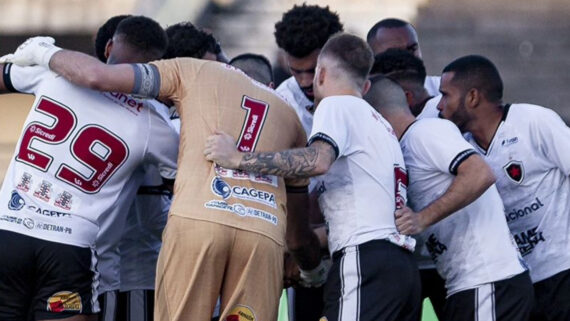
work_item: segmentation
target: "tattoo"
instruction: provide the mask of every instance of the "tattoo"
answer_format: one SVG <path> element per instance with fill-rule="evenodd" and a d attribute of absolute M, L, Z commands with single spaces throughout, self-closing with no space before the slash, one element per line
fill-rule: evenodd
<path fill-rule="evenodd" d="M 294 178 L 309 177 L 324 174 L 319 171 L 323 168 L 323 164 L 330 166 L 336 158 L 335 152 L 332 146 L 324 142 L 318 141 L 305 148 L 287 150 L 278 152 L 247 153 L 243 158 L 239 166 L 240 169 L 251 172 Z"/>

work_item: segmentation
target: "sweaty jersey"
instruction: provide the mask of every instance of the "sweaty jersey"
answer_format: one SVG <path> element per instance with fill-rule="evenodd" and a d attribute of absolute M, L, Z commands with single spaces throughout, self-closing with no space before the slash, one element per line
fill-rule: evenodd
<path fill-rule="evenodd" d="M 468 139 L 483 156 L 492 168 L 497 179 L 497 187 L 504 203 L 506 220 L 524 258 L 529 265 L 532 282 L 538 282 L 570 268 L 570 149 L 570 130 L 554 111 L 539 106 L 527 104 L 513 104 L 504 108 L 503 118 L 487 150 L 481 149 L 470 135 Z"/>
<path fill-rule="evenodd" d="M 495 186 L 493 185 L 478 198 L 470 204 L 426 229 L 419 238 L 426 246 L 440 274 L 446 281 L 446 287 L 449 295 L 487 283 L 498 281 L 523 272 L 522 260 L 513 241 L 503 214 L 503 204 Z M 472 147 L 461 135 L 457 127 L 448 120 L 430 118 L 417 121 L 411 124 L 402 136 L 400 142 L 409 176 L 408 195 L 409 205 L 416 212 L 422 210 L 444 194 L 452 183 L 461 163 L 475 153 Z"/>
<path fill-rule="evenodd" d="M 414 239 L 398 234 L 395 224 L 394 213 L 397 205 L 402 207 L 406 201 L 406 189 L 407 180 L 404 162 L 401 151 L 393 130 L 389 123 L 363 99 L 352 96 L 331 96 L 322 100 L 315 113 L 313 129 L 309 143 L 322 140 L 332 145 L 335 150 L 337 157 L 327 173 L 318 178 L 319 205 L 328 225 L 329 231 L 328 241 L 331 254 L 348 246 L 358 245 L 374 239 L 387 239 L 413 251 Z"/>
<path fill-rule="evenodd" d="M 35 94 L 36 98 L 25 124 L 0 192 L 0 203 L 7 205 L 0 213 L 0 228 L 50 241 L 84 247 L 94 246 L 96 237 L 104 221 L 113 219 L 111 208 L 120 200 L 127 181 L 137 167 L 146 162 L 157 164 L 161 169 L 161 175 L 167 178 L 173 178 L 176 172 L 177 136 L 165 120 L 148 107 L 146 102 L 121 94 L 99 92 L 76 87 L 55 74 L 40 67 L 20 67 L 13 65 L 5 65 L 4 82 L 9 90 Z"/>
<path fill-rule="evenodd" d="M 296 80 L 292 75 L 291 77 L 287 79 L 276 89 L 277 93 L 284 97 L 287 101 L 294 109 L 302 124 L 304 129 L 307 136 L 311 133 L 313 121 L 313 115 L 312 111 L 314 107 L 314 102 L 308 99 L 307 97 L 301 89 Z"/>
<path fill-rule="evenodd" d="M 181 119 L 179 170 L 175 186 L 175 195 L 170 214 L 200 220 L 209 221 L 259 233 L 271 238 L 280 244 L 284 244 L 286 221 L 286 193 L 284 180 L 277 177 L 221 168 L 203 158 L 203 151 L 206 139 L 218 129 L 237 137 L 236 143 L 238 150 L 245 152 L 254 151 L 274 151 L 305 146 L 306 136 L 294 110 L 271 89 L 253 80 L 237 69 L 220 63 L 189 58 L 153 62 L 160 75 L 160 98 L 167 98 L 174 102 Z M 286 184 L 291 187 L 306 187 L 307 180 L 291 181 Z"/>

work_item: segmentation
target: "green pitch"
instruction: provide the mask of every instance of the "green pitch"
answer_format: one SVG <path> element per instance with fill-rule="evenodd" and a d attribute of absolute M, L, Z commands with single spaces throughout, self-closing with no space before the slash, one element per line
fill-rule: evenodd
<path fill-rule="evenodd" d="M 280 301 L 278 321 L 289 321 L 288 315 L 288 311 L 287 298 L 286 291 L 284 290 L 281 297 Z M 432 306 L 429 299 L 424 300 L 423 308 L 422 321 L 438 321 Z"/>

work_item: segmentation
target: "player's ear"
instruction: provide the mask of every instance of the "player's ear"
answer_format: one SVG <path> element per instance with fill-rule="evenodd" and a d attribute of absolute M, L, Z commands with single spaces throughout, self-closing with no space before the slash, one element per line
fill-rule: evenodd
<path fill-rule="evenodd" d="M 113 43 L 113 42 L 112 38 L 108 40 L 105 47 L 105 51 L 104 54 L 106 59 L 108 59 L 110 55 L 112 49 Z"/>
<path fill-rule="evenodd" d="M 474 108 L 478 106 L 482 97 L 481 98 L 481 93 L 478 89 L 474 88 L 470 88 L 465 97 L 465 103 L 467 107 Z"/>
<path fill-rule="evenodd" d="M 324 82 L 326 75 L 326 68 L 322 66 L 317 69 L 317 72 L 315 76 L 315 81 L 317 81 L 318 85 L 322 85 Z"/>
<path fill-rule="evenodd" d="M 366 94 L 370 89 L 371 88 L 371 84 L 370 80 L 367 79 L 364 84 L 362 88 L 362 92 L 361 90 L 362 96 L 366 95 Z"/>

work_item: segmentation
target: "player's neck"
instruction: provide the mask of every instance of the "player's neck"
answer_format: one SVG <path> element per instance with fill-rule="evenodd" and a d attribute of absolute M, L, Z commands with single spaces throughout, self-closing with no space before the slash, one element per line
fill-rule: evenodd
<path fill-rule="evenodd" d="M 398 112 L 388 112 L 386 113 L 382 113 L 382 116 L 390 123 L 396 135 L 399 141 L 403 135 L 407 130 L 417 119 L 410 113 Z"/>
<path fill-rule="evenodd" d="M 495 135 L 502 120 L 503 114 L 503 110 L 501 104 L 487 107 L 485 112 L 481 113 L 475 122 L 474 126 L 469 126 L 473 128 L 467 128 L 471 133 L 479 146 L 487 151 Z"/>

